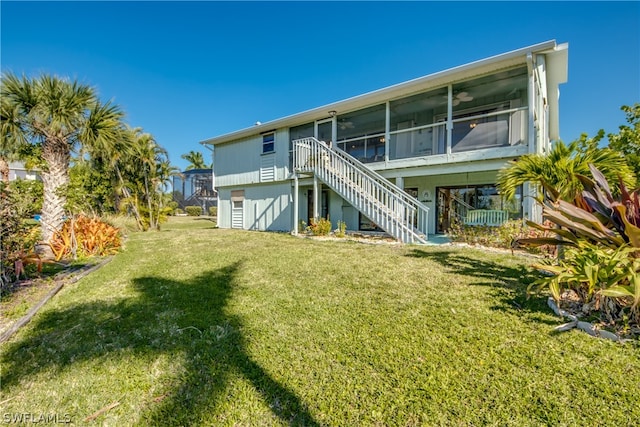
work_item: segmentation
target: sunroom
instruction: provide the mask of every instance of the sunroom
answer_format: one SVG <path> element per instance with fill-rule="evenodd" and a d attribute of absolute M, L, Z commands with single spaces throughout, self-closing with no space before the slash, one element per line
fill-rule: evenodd
<path fill-rule="evenodd" d="M 508 147 L 523 147 L 527 145 L 528 109 L 528 68 L 524 66 L 460 82 L 385 102 L 362 109 L 335 115 L 324 120 L 290 128 L 290 140 L 312 136 L 336 146 L 364 163 L 387 162 L 388 166 L 394 167 L 397 160 L 425 157 L 431 157 L 431 161 L 452 161 L 447 155 L 478 150 Z"/>

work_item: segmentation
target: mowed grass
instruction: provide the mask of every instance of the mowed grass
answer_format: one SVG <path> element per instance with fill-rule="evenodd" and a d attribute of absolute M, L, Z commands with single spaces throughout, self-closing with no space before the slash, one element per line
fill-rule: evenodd
<path fill-rule="evenodd" d="M 378 245 L 297 238 L 284 234 L 215 229 L 210 221 L 181 218 L 168 223 L 161 232 L 131 234 L 125 250 L 102 269 L 63 290 L 12 340 L 2 345 L 1 414 L 55 414 L 68 417 L 75 425 L 402 425 L 630 425 L 640 419 L 640 347 L 635 343 L 622 345 L 590 337 L 577 331 L 553 333 L 560 320 L 551 314 L 542 297 L 526 300 L 525 288 L 534 278 L 526 258 L 454 247 Z"/>

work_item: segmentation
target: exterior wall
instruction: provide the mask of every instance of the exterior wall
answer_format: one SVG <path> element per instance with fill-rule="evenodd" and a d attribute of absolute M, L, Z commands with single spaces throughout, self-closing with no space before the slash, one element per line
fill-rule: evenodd
<path fill-rule="evenodd" d="M 216 176 L 216 187 L 220 188 L 231 186 L 249 185 L 270 182 L 287 180 L 289 176 L 289 151 L 288 128 L 275 130 L 275 136 L 274 153 L 262 154 L 262 135 L 257 135 L 227 144 L 216 146 L 215 151 L 214 168 Z M 272 178 L 265 178 L 265 169 L 273 167 Z"/>
<path fill-rule="evenodd" d="M 229 187 L 219 189 L 218 212 L 218 226 L 222 228 L 232 228 L 232 211 L 231 190 L 244 190 L 243 213 L 243 229 L 266 231 L 290 231 L 292 222 L 291 184 L 288 180 L 282 183 L 261 185 L 252 185 L 241 187 Z"/>

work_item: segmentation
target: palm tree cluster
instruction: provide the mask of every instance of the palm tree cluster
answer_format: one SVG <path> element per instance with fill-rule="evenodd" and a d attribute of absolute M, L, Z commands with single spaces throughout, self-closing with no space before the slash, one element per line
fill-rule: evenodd
<path fill-rule="evenodd" d="M 41 218 L 43 242 L 49 242 L 55 231 L 60 229 L 66 217 L 75 210 L 84 210 L 82 206 L 69 206 L 70 166 L 89 163 L 92 170 L 97 173 L 111 189 L 114 209 L 125 210 L 132 214 L 142 229 L 157 228 L 164 201 L 162 195 L 175 169 L 171 167 L 166 151 L 157 143 L 151 135 L 127 126 L 124 121 L 125 115 L 120 107 L 110 102 L 101 102 L 94 88 L 68 79 L 45 75 L 33 79 L 9 73 L 2 75 L 0 83 L 0 175 L 4 177 L 9 161 L 23 158 L 23 152 L 36 152 L 44 186 L 44 199 Z"/>
<path fill-rule="evenodd" d="M 527 154 L 513 161 L 499 172 L 497 179 L 499 190 L 503 197 L 508 200 L 514 196 L 518 187 L 527 182 L 537 187 L 538 194 L 542 194 L 541 189 L 551 194 L 556 199 L 560 199 L 579 206 L 584 206 L 582 194 L 584 188 L 579 176 L 590 176 L 589 164 L 596 165 L 607 180 L 614 185 L 614 193 L 619 193 L 619 187 L 616 183 L 622 182 L 625 186 L 633 188 L 636 178 L 633 170 L 619 151 L 606 147 L 600 149 L 597 145 L 599 138 L 588 139 L 584 134 L 581 138 L 567 145 L 561 141 L 557 141 L 548 154 Z"/>
<path fill-rule="evenodd" d="M 207 165 L 204 160 L 204 158 L 201 152 L 194 151 L 190 151 L 189 153 L 181 155 L 181 158 L 188 161 L 189 165 L 186 168 L 186 170 L 203 169 L 210 169 L 212 165 Z"/>

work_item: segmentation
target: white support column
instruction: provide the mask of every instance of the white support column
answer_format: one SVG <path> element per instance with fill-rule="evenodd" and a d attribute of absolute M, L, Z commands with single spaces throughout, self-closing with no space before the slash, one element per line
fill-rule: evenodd
<path fill-rule="evenodd" d="M 389 158 L 390 131 L 390 102 L 388 101 L 386 102 L 385 131 L 385 153 L 384 157 L 385 163 L 388 162 Z"/>
<path fill-rule="evenodd" d="M 537 150 L 536 119 L 536 108 L 537 104 L 536 101 L 537 97 L 536 93 L 535 74 L 533 59 L 531 52 L 527 56 L 528 82 L 528 153 L 535 153 Z"/>
<path fill-rule="evenodd" d="M 452 151 L 452 140 L 453 118 L 452 119 L 453 111 L 453 92 L 452 85 L 448 85 L 448 92 L 447 99 L 448 97 L 447 106 L 447 132 L 446 147 L 446 151 L 447 155 L 451 155 Z"/>
<path fill-rule="evenodd" d="M 402 177 L 397 177 L 395 180 L 395 182 L 396 186 L 400 188 L 400 189 L 404 189 L 404 178 Z"/>
<path fill-rule="evenodd" d="M 294 235 L 298 235 L 299 212 L 299 188 L 298 175 L 294 173 L 294 185 L 293 204 L 294 216 L 293 214 L 294 221 L 292 233 Z"/>
<path fill-rule="evenodd" d="M 319 187 L 318 183 L 318 179 L 316 175 L 314 175 L 313 180 L 313 217 L 314 219 L 319 217 L 319 211 L 318 207 L 319 195 L 318 187 Z"/>

